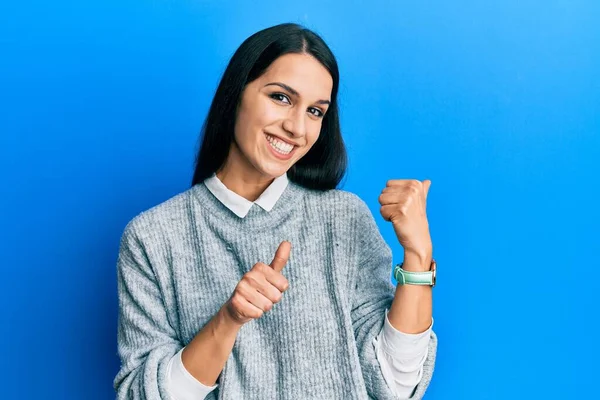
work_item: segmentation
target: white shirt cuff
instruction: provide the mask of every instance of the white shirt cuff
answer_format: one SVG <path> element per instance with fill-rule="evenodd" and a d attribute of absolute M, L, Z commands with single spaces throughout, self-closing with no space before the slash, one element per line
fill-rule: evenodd
<path fill-rule="evenodd" d="M 379 334 L 374 340 L 374 344 L 377 358 L 379 362 L 384 379 L 392 391 L 400 398 L 409 398 L 422 378 L 423 366 L 427 356 L 431 330 L 433 325 L 433 319 L 429 328 L 423 332 L 415 334 L 410 334 L 402 332 L 393 327 L 389 321 L 387 314 L 387 308 L 384 313 L 385 315 L 385 322 Z"/>
<path fill-rule="evenodd" d="M 404 360 L 422 356 L 428 346 L 433 325 L 433 317 L 431 324 L 428 329 L 420 333 L 413 334 L 405 333 L 396 329 L 389 321 L 388 316 L 388 311 L 386 308 L 385 315 L 385 321 L 381 333 L 383 350 L 393 356 L 394 358 Z"/>
<path fill-rule="evenodd" d="M 189 373 L 182 362 L 181 355 L 183 351 L 183 347 L 178 353 L 173 356 L 169 362 L 167 369 L 169 392 L 174 400 L 198 400 L 203 399 L 219 385 L 207 386 L 198 381 L 194 376 Z"/>

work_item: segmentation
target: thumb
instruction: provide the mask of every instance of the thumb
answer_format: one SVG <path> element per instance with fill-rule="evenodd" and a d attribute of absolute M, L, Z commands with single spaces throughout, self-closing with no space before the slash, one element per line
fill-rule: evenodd
<path fill-rule="evenodd" d="M 424 180 L 423 182 L 424 192 L 424 196 L 426 202 L 427 198 L 427 197 L 429 189 L 431 185 L 431 180 Z"/>
<path fill-rule="evenodd" d="M 283 269 L 287 262 L 289 258 L 291 247 L 291 243 L 288 241 L 282 241 L 277 250 L 273 260 L 270 265 L 275 271 L 279 272 Z"/>

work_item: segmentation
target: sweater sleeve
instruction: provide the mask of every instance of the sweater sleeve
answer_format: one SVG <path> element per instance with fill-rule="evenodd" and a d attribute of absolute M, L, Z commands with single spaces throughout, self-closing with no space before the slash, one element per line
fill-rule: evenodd
<path fill-rule="evenodd" d="M 178 339 L 175 331 L 169 323 L 160 290 L 145 250 L 136 228 L 135 217 L 126 227 L 121 238 L 117 264 L 117 281 L 119 312 L 118 317 L 117 347 L 121 365 L 113 383 L 117 400 L 139 400 L 172 399 L 168 392 L 168 365 L 170 360 L 183 346 Z"/>
<path fill-rule="evenodd" d="M 376 350 L 376 354 L 381 367 L 382 373 L 390 388 L 395 388 L 395 392 L 399 398 L 409 398 L 412 394 L 416 386 L 421 380 L 423 372 L 423 365 L 426 359 L 433 323 L 428 329 L 423 332 L 415 334 L 410 334 L 402 332 L 393 327 L 389 321 L 386 309 L 384 326 L 374 343 Z"/>
<path fill-rule="evenodd" d="M 357 223 L 359 262 L 355 280 L 355 288 L 352 299 L 352 309 L 351 314 L 361 367 L 367 390 L 370 397 L 382 400 L 396 400 L 400 399 L 388 385 L 381 369 L 374 344 L 376 338 L 383 328 L 386 309 L 390 309 L 395 293 L 395 288 L 391 282 L 392 260 L 391 250 L 383 238 L 378 228 L 370 210 L 364 201 L 359 198 L 358 203 Z M 437 338 L 432 329 L 428 346 L 427 357 L 424 363 L 422 376 L 410 399 L 421 399 L 431 380 L 433 372 L 437 347 Z"/>

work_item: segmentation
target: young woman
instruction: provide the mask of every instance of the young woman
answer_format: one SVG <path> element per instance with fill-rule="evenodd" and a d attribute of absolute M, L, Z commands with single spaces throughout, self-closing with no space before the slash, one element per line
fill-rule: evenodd
<path fill-rule="evenodd" d="M 392 223 L 405 252 L 402 268 L 396 267 L 400 284 L 395 289 L 390 280 L 393 254 L 381 235 L 367 204 L 354 194 L 336 188 L 346 171 L 346 154 L 339 126 L 337 99 L 339 79 L 337 63 L 329 48 L 317 34 L 296 24 L 282 24 L 260 31 L 248 38 L 234 54 L 220 82 L 205 123 L 191 188 L 133 218 L 124 229 L 117 263 L 119 306 L 118 350 L 122 365 L 113 383 L 119 399 L 380 399 L 421 398 L 430 382 L 435 360 L 437 339 L 432 330 L 431 297 L 435 266 L 425 209 L 430 180 L 389 180 L 379 198 L 382 216 Z"/>

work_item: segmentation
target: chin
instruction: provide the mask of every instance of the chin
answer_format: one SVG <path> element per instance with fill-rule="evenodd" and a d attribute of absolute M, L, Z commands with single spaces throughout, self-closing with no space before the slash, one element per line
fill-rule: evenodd
<path fill-rule="evenodd" d="M 278 165 L 268 164 L 270 165 L 265 165 L 261 168 L 258 170 L 264 175 L 274 178 L 278 177 L 285 173 L 289 170 L 293 164 L 285 165 Z"/>
<path fill-rule="evenodd" d="M 288 169 L 277 169 L 279 170 L 271 169 L 265 169 L 264 171 L 263 169 L 263 174 L 272 178 L 276 178 L 287 172 Z"/>

